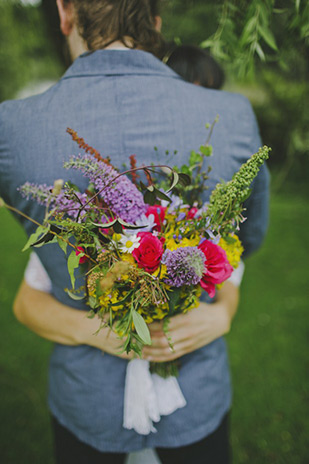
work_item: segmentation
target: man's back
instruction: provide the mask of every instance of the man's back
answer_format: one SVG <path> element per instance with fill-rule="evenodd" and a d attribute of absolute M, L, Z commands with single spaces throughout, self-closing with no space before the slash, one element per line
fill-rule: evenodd
<path fill-rule="evenodd" d="M 229 180 L 242 163 L 259 148 L 260 141 L 253 113 L 246 99 L 238 95 L 209 90 L 186 83 L 149 53 L 135 50 L 100 50 L 78 58 L 62 79 L 46 93 L 24 101 L 8 102 L 0 106 L 0 196 L 35 219 L 41 219 L 44 209 L 33 202 L 23 200 L 16 189 L 26 181 L 50 185 L 57 179 L 71 180 L 83 190 L 88 182 L 75 172 L 63 170 L 62 164 L 70 155 L 78 153 L 78 148 L 66 132 L 67 126 L 73 129 L 104 156 L 110 156 L 113 164 L 121 169 L 122 163 L 128 163 L 130 154 L 137 154 L 137 164 L 186 164 L 191 150 L 198 149 L 208 136 L 204 124 L 213 122 L 218 113 L 219 119 L 211 139 L 215 155 L 208 161 L 212 168 L 208 184 L 211 190 L 220 179 Z M 161 421 L 156 436 L 162 446 L 177 446 L 185 444 L 177 428 L 185 433 L 187 442 L 196 440 L 213 430 L 219 416 L 229 408 L 228 379 L 225 351 L 219 340 L 184 358 L 203 363 L 203 376 L 208 371 L 207 362 L 216 359 L 215 372 L 207 384 L 207 394 L 196 384 L 195 397 L 189 400 L 189 407 Z M 82 415 L 84 396 L 80 394 L 80 379 L 87 379 L 91 385 L 94 369 L 101 365 L 104 371 L 115 377 L 111 385 L 120 385 L 125 367 L 124 361 L 107 355 L 103 357 L 88 347 L 69 347 L 57 346 L 53 358 L 54 370 L 52 378 L 50 405 L 54 414 L 69 428 L 73 429 L 68 418 L 71 414 L 74 425 Z M 248 205 L 248 221 L 244 224 L 241 237 L 248 253 L 252 251 L 260 244 L 265 232 L 267 220 L 267 170 L 263 168 L 255 183 L 252 196 Z M 72 301 L 63 290 L 70 285 L 64 255 L 54 244 L 38 249 L 41 259 L 52 280 L 54 297 L 72 306 L 82 307 L 80 303 Z M 190 415 L 190 400 L 197 405 L 211 392 L 217 395 L 219 405 L 214 403 L 206 412 L 196 407 L 196 424 L 184 416 Z M 99 376 L 102 386 L 92 384 L 94 412 L 103 384 L 107 389 L 110 381 L 101 377 L 102 372 Z M 192 364 L 184 364 L 179 380 L 185 393 Z M 139 439 L 123 429 L 118 431 L 131 443 L 131 449 L 139 449 Z M 199 413 L 205 415 L 204 426 L 197 431 Z M 79 428 L 72 431 L 83 439 L 84 418 Z M 102 444 L 106 439 L 111 444 L 116 431 L 111 429 L 111 437 L 100 437 Z M 111 417 L 120 419 L 121 404 Z M 33 224 L 24 222 L 27 232 L 33 231 Z M 176 432 L 169 435 L 165 431 L 171 428 L 169 420 Z M 60 409 L 64 407 L 69 409 L 64 417 Z M 165 156 L 166 149 L 171 155 L 176 150 L 176 156 Z M 149 439 L 148 446 L 156 444 Z M 182 428 L 187 422 L 188 430 Z M 191 433 L 197 433 L 192 440 Z"/>
<path fill-rule="evenodd" d="M 6 103 L 0 107 L 0 146 L 1 194 L 7 202 L 26 209 L 34 219 L 43 211 L 31 202 L 27 206 L 16 189 L 26 181 L 51 185 L 57 178 L 70 179 L 84 188 L 87 183 L 74 173 L 63 170 L 62 163 L 71 155 L 79 151 L 66 132 L 67 126 L 73 129 L 104 156 L 110 156 L 112 163 L 121 169 L 123 163 L 128 163 L 130 154 L 137 154 L 137 164 L 163 163 L 180 165 L 186 163 L 191 150 L 198 149 L 208 136 L 204 124 L 213 122 L 218 113 L 219 119 L 211 138 L 215 156 L 209 159 L 212 170 L 208 183 L 210 191 L 221 179 L 228 180 L 244 161 L 259 148 L 260 142 L 253 113 L 246 99 L 238 95 L 209 90 L 183 82 L 178 76 L 148 53 L 134 50 L 107 50 L 83 55 L 73 65 L 59 82 L 46 93 L 23 101 Z M 261 225 L 260 237 L 256 230 L 256 220 L 254 238 L 244 228 L 242 238 L 248 253 L 260 243 L 266 224 Z M 260 174 L 257 188 L 265 195 L 267 177 Z M 25 226 L 29 232 L 34 227 L 29 222 Z M 48 266 L 44 251 L 42 257 L 44 264 Z M 166 149 L 172 155 L 166 156 Z M 260 225 L 264 218 L 260 217 Z"/>

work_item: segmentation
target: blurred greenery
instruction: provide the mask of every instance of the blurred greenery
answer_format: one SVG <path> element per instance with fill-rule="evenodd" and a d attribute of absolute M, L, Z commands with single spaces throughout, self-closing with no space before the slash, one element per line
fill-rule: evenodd
<path fill-rule="evenodd" d="M 168 41 L 176 38 L 176 42 L 191 43 L 208 48 L 225 70 L 227 77 L 226 89 L 243 93 L 251 100 L 259 121 L 263 142 L 272 147 L 273 151 L 268 165 L 281 175 L 276 176 L 275 190 L 285 188 L 286 183 L 293 181 L 298 189 L 300 183 L 306 186 L 309 172 L 309 112 L 307 103 L 309 98 L 309 1 L 294 0 L 254 0 L 249 2 L 245 0 L 222 0 L 216 1 L 190 0 L 166 0 L 162 11 L 163 19 L 163 32 Z"/>
<path fill-rule="evenodd" d="M 253 75 L 259 62 L 276 62 L 283 68 L 290 67 L 285 52 L 293 47 L 301 48 L 298 52 L 303 54 L 309 43 L 309 3 L 301 0 L 253 0 L 249 2 L 245 0 L 222 0 L 205 2 L 201 0 L 163 0 L 163 15 L 165 19 L 164 34 L 171 41 L 175 36 L 189 43 L 195 43 L 211 50 L 214 57 L 229 64 L 229 71 L 239 77 Z"/>
<path fill-rule="evenodd" d="M 6 99 L 13 98 L 20 89 L 30 82 L 34 80 L 54 79 L 58 78 L 63 68 L 59 62 L 57 54 L 52 42 L 48 38 L 46 31 L 46 25 L 42 19 L 42 13 L 41 9 L 34 6 L 29 6 L 25 7 L 21 3 L 9 0 L 1 0 L 0 5 L 0 73 L 1 77 L 0 86 L 0 101 Z"/>
<path fill-rule="evenodd" d="M 0 315 L 2 331 L 0 339 L 0 395 L 1 399 L 0 414 L 0 462 L 8 464 L 31 464 L 52 463 L 51 440 L 49 425 L 49 417 L 46 402 L 48 356 L 50 351 L 51 345 L 17 323 L 13 315 L 12 308 L 13 299 L 23 275 L 23 270 L 28 258 L 28 253 L 21 253 L 22 247 L 26 240 L 26 235 L 15 219 L 6 211 L 2 208 L 0 212 L 1 236 L 0 248 L 5 269 L 0 270 Z"/>
<path fill-rule="evenodd" d="M 234 382 L 234 403 L 232 419 L 233 440 L 236 464 L 251 463 L 305 464 L 309 458 L 305 443 L 309 430 L 309 424 L 307 412 L 309 396 L 309 381 L 308 376 L 309 354 L 306 348 L 309 328 L 308 320 L 309 272 L 306 262 L 309 255 L 307 232 L 309 217 L 309 204 L 302 196 L 281 194 L 273 196 L 271 203 L 271 219 L 269 231 L 264 245 L 258 253 L 248 260 L 241 295 L 242 300 L 231 332 L 228 338 L 230 351 L 231 365 Z"/>
<path fill-rule="evenodd" d="M 308 405 L 308 351 L 305 347 L 308 336 L 308 244 L 307 235 L 308 219 L 309 117 L 308 105 L 309 87 L 309 46 L 308 42 L 309 4 L 306 0 L 260 0 L 248 1 L 162 0 L 163 32 L 167 40 L 206 45 L 227 72 L 227 90 L 242 92 L 249 97 L 257 114 L 263 141 L 274 148 L 270 163 L 273 174 L 273 188 L 278 192 L 272 197 L 270 230 L 264 247 L 248 261 L 242 289 L 242 301 L 229 340 L 234 383 L 233 432 L 234 462 L 257 464 L 271 463 L 305 464 L 308 460 L 307 450 L 308 424 L 306 409 Z M 0 340 L 0 393 L 2 401 L 0 411 L 0 461 L 6 464 L 52 464 L 49 419 L 46 404 L 47 360 L 52 346 L 15 322 L 11 309 L 13 298 L 22 277 L 28 254 L 19 253 L 26 239 L 18 223 L 4 210 L 0 209 L 2 269 L 0 273 L 0 322 L 3 330 Z M 56 80 L 63 72 L 68 63 L 67 54 L 58 26 L 54 0 L 0 0 L 0 101 L 15 97 L 20 90 L 31 83 L 46 80 Z"/>

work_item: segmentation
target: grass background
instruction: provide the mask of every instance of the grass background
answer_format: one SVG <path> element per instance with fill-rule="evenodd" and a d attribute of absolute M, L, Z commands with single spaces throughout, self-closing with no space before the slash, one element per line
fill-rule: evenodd
<path fill-rule="evenodd" d="M 305 195 L 280 193 L 272 197 L 270 229 L 262 249 L 248 260 L 242 288 L 241 304 L 228 339 L 234 388 L 234 404 L 232 414 L 232 435 L 234 464 L 248 463 L 253 464 L 304 464 L 309 462 L 308 443 L 309 430 L 308 413 L 309 386 L 308 378 L 309 356 L 307 347 L 308 333 L 308 313 L 309 288 L 308 257 L 309 204 Z M 46 404 L 47 364 L 52 345 L 21 326 L 14 318 L 12 311 L 12 303 L 27 261 L 27 254 L 20 252 L 25 240 L 25 235 L 18 223 L 3 207 L 0 211 L 0 228 L 1 232 L 0 249 L 1 262 L 0 275 L 0 397 L 0 462 L 6 464 L 53 464 L 48 410 Z"/>

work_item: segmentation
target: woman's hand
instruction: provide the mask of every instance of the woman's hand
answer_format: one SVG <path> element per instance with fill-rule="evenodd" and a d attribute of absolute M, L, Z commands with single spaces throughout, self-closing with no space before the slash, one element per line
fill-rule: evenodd
<path fill-rule="evenodd" d="M 163 330 L 163 323 L 153 323 L 149 325 L 152 342 L 152 346 L 145 346 L 143 350 L 143 358 L 155 362 L 162 362 L 171 361 L 196 350 L 210 343 L 221 336 L 229 332 L 232 319 L 236 311 L 238 303 L 238 288 L 228 282 L 222 288 L 218 293 L 217 301 L 213 304 L 200 303 L 199 307 L 185 314 L 178 315 L 171 318 L 168 327 L 168 337 L 172 340 L 173 350 L 170 346 L 166 335 Z"/>
<path fill-rule="evenodd" d="M 166 335 L 163 331 L 163 323 L 154 323 L 149 326 L 152 342 L 152 346 L 145 346 L 143 350 L 143 357 L 154 362 L 160 362 L 171 361 L 206 345 L 212 342 L 212 341 L 228 332 L 229 328 L 229 319 L 224 307 L 213 304 L 200 303 L 199 307 L 194 309 L 186 314 L 181 314 L 171 318 L 169 323 L 167 336 L 171 339 L 173 350 L 170 346 Z"/>
<path fill-rule="evenodd" d="M 84 337 L 83 344 L 87 344 L 99 349 L 109 354 L 128 360 L 130 360 L 136 357 L 136 354 L 132 351 L 128 354 L 125 352 L 121 353 L 122 347 L 124 343 L 125 339 L 121 339 L 108 327 L 104 327 L 97 333 L 99 321 L 96 317 L 90 321 L 95 320 L 96 328 L 94 332 L 88 331 L 89 332 L 83 331 Z"/>

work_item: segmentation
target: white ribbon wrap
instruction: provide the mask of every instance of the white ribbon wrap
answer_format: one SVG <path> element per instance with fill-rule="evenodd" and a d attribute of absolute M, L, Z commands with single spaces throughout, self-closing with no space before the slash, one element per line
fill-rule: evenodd
<path fill-rule="evenodd" d="M 38 256 L 36 253 L 32 252 L 31 254 L 25 271 L 24 278 L 28 285 L 33 288 L 41 291 L 47 293 L 51 293 L 52 285 L 49 277 Z"/>
<path fill-rule="evenodd" d="M 156 429 L 152 422 L 158 422 L 162 415 L 168 415 L 183 407 L 187 404 L 179 386 L 177 379 L 172 376 L 164 379 L 156 374 L 151 374 L 149 370 L 149 362 L 141 359 L 134 359 L 128 363 L 126 374 L 124 400 L 124 411 L 123 426 L 127 429 L 132 429 L 142 435 L 147 435 L 151 432 L 155 433 Z"/>

